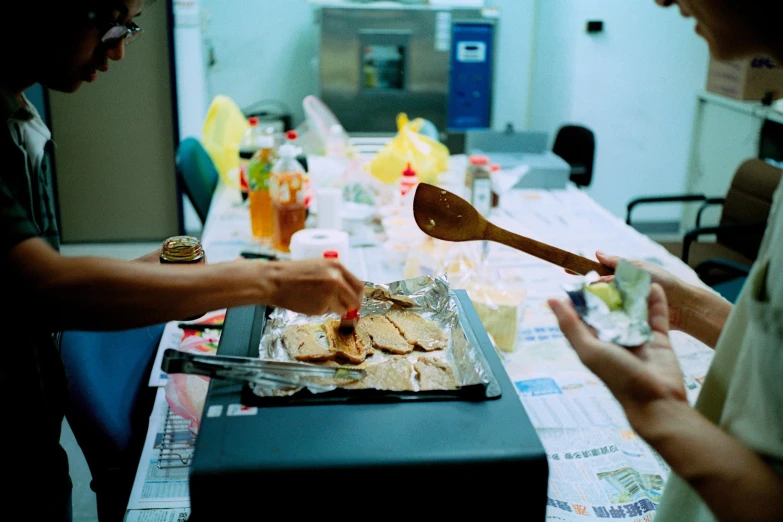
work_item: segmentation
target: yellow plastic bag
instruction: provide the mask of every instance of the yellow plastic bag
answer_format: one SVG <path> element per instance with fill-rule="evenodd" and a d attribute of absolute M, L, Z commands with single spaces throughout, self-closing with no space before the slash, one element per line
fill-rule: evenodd
<path fill-rule="evenodd" d="M 425 120 L 418 118 L 410 121 L 405 113 L 400 113 L 397 117 L 398 134 L 369 162 L 369 171 L 374 177 L 387 184 L 392 184 L 396 182 L 409 162 L 416 172 L 420 180 L 427 183 L 436 184 L 440 173 L 448 169 L 449 150 L 446 146 L 439 142 L 418 132 Z"/>
<path fill-rule="evenodd" d="M 219 94 L 213 100 L 208 110 L 202 130 L 203 134 L 202 143 L 212 159 L 223 180 L 231 187 L 239 188 L 238 170 L 239 164 L 239 146 L 244 133 L 249 127 L 248 121 L 241 110 L 231 98 Z"/>

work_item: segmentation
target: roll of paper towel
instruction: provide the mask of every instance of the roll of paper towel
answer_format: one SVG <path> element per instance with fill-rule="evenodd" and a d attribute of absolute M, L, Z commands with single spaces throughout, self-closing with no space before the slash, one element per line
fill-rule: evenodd
<path fill-rule="evenodd" d="M 349 250 L 349 235 L 345 232 L 340 230 L 330 229 L 312 228 L 298 231 L 291 237 L 290 248 L 291 258 L 294 260 L 300 260 L 318 258 L 322 258 L 325 251 L 334 250 L 338 252 L 340 260 L 347 258 Z"/>

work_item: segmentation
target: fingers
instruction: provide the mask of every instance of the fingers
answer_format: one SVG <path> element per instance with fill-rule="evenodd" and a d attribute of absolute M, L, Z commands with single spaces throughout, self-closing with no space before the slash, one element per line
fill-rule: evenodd
<path fill-rule="evenodd" d="M 344 265 L 335 260 L 328 261 L 332 270 L 331 279 L 335 282 L 337 287 L 334 293 L 335 301 L 335 305 L 340 308 L 334 311 L 341 314 L 360 307 L 362 302 L 364 283 L 353 275 Z"/>
<path fill-rule="evenodd" d="M 596 251 L 596 256 L 599 262 L 603 263 L 602 264 L 614 269 L 617 265 L 621 258 L 618 256 L 612 256 L 605 253 L 601 251 Z"/>
<path fill-rule="evenodd" d="M 345 276 L 346 281 L 356 294 L 361 302 L 364 290 L 364 282 L 351 273 L 344 265 L 340 265 L 344 278 Z"/>
<path fill-rule="evenodd" d="M 582 320 L 569 302 L 562 302 L 556 299 L 549 299 L 548 303 L 558 321 L 561 330 L 571 345 L 586 365 L 589 365 L 585 358 L 590 358 L 591 352 L 595 350 L 595 344 L 600 343 L 589 328 Z"/>
<path fill-rule="evenodd" d="M 651 328 L 654 332 L 658 332 L 667 335 L 669 331 L 669 309 L 665 293 L 661 285 L 652 282 L 650 294 L 648 300 L 648 321 Z"/>
<path fill-rule="evenodd" d="M 612 389 L 618 386 L 623 386 L 632 369 L 638 362 L 635 357 L 626 349 L 614 344 L 600 341 L 582 320 L 574 309 L 570 302 L 562 302 L 551 298 L 548 303 L 553 312 L 556 316 L 562 332 L 585 366 L 593 372 Z"/>

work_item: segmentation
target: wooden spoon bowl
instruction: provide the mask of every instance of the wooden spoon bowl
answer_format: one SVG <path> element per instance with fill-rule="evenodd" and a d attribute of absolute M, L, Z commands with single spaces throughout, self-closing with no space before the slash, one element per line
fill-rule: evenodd
<path fill-rule="evenodd" d="M 448 191 L 426 183 L 419 183 L 414 196 L 413 209 L 414 218 L 419 228 L 426 234 L 437 239 L 454 242 L 485 240 L 503 244 L 582 275 L 594 270 L 600 275 L 613 275 L 612 269 L 595 261 L 511 232 L 495 225 L 487 220 L 467 201 Z"/>

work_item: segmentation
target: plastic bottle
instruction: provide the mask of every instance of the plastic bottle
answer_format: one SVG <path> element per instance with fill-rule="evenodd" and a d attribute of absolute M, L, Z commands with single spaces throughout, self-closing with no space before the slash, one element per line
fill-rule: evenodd
<path fill-rule="evenodd" d="M 491 170 L 488 157 L 480 155 L 471 155 L 466 173 L 466 185 L 469 190 L 469 200 L 474 207 L 484 216 L 489 216 L 492 204 L 492 193 Z"/>
<path fill-rule="evenodd" d="M 263 129 L 259 126 L 259 119 L 256 117 L 251 117 L 247 119 L 250 126 L 245 132 L 239 144 L 239 179 L 241 194 L 243 201 L 247 200 L 249 188 L 247 170 L 249 163 L 253 155 L 261 146 L 259 143 L 265 133 Z"/>
<path fill-rule="evenodd" d="M 402 173 L 398 181 L 399 193 L 399 201 L 404 209 L 412 208 L 413 197 L 415 193 L 415 190 L 419 182 L 419 179 L 416 172 L 412 167 L 410 163 L 408 163 L 406 168 Z"/>
<path fill-rule="evenodd" d="M 283 252 L 289 252 L 291 236 L 296 232 L 305 228 L 306 212 L 305 202 L 306 182 L 306 174 L 303 166 L 296 158 L 302 150 L 292 143 L 298 137 L 296 131 L 290 131 L 286 134 L 287 142 L 280 146 L 278 152 L 279 157 L 272 170 L 270 186 L 270 195 L 272 200 L 273 216 L 272 247 Z"/>
<path fill-rule="evenodd" d="M 267 130 L 259 140 L 260 148 L 253 154 L 247 167 L 247 172 L 249 200 L 249 208 L 251 223 L 251 229 L 254 236 L 261 238 L 271 238 L 273 230 L 273 208 L 269 189 L 271 173 L 273 167 L 278 158 L 275 150 L 274 135 Z"/>

